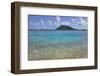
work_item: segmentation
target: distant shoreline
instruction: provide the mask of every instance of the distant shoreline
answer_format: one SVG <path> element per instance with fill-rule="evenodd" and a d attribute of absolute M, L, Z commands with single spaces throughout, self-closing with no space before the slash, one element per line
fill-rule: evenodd
<path fill-rule="evenodd" d="M 87 30 L 48 30 L 42 29 L 44 30 L 38 30 L 28 29 L 28 31 L 89 31 Z"/>
<path fill-rule="evenodd" d="M 58 31 L 56 30 L 63 31 L 87 31 L 87 29 L 77 29 L 69 26 L 63 25 L 60 26 L 55 29 L 27 29 L 30 31 Z"/>

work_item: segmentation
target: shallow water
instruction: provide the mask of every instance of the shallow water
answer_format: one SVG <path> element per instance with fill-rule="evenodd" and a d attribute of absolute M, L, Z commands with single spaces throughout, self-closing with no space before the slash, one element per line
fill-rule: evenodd
<path fill-rule="evenodd" d="M 28 34 L 28 59 L 31 60 L 45 60 L 60 59 L 70 59 L 83 58 L 87 58 L 87 31 L 29 31 Z"/>

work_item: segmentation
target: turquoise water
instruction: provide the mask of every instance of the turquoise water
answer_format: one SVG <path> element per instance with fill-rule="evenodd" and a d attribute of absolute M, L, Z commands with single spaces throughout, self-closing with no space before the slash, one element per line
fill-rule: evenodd
<path fill-rule="evenodd" d="M 29 48 L 32 44 L 36 43 L 34 44 L 41 44 L 43 45 L 46 44 L 44 45 L 48 44 L 46 45 L 51 44 L 66 43 L 71 43 L 75 44 L 74 43 L 80 44 L 78 43 L 83 44 L 87 42 L 87 31 L 29 31 L 28 37 L 30 38 L 28 38 L 29 42 Z M 66 44 L 68 45 L 70 44 Z"/>
<path fill-rule="evenodd" d="M 68 50 L 71 49 L 71 51 L 77 51 L 75 50 L 83 51 L 85 50 L 86 52 L 87 46 L 87 38 L 88 40 L 87 35 L 87 31 L 29 31 L 28 34 L 28 47 L 29 53 L 28 51 L 29 58 L 31 61 L 33 57 L 33 59 L 34 60 L 41 60 L 41 59 L 37 58 L 38 59 L 34 59 L 35 57 L 36 58 L 35 55 L 33 56 L 32 54 L 37 54 L 39 53 L 37 52 L 42 52 L 53 51 L 51 52 L 55 51 L 59 51 L 58 52 L 62 50 L 64 51 L 68 51 L 66 50 L 70 51 Z M 45 58 L 43 59 L 42 57 L 42 60 L 44 60 L 45 60 Z M 50 59 L 54 59 L 56 58 L 52 58 Z M 42 55 L 40 53 L 38 54 Z M 83 50 L 78 50 L 81 49 Z M 35 53 L 36 51 L 37 53 Z M 59 57 L 58 59 L 60 59 Z"/>

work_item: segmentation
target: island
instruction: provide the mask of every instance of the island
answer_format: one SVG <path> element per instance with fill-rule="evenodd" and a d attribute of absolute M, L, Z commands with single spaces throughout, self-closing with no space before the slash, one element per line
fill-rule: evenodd
<path fill-rule="evenodd" d="M 70 26 L 62 25 L 55 29 L 56 30 L 71 30 L 84 31 L 88 31 L 85 29 L 77 29 Z"/>
<path fill-rule="evenodd" d="M 77 30 L 73 28 L 70 26 L 62 25 L 57 28 L 55 29 L 58 30 Z"/>

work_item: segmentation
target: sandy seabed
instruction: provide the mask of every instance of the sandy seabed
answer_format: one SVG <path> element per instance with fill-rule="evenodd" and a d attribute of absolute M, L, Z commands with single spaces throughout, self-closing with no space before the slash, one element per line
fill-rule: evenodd
<path fill-rule="evenodd" d="M 43 46 L 39 46 L 39 43 L 37 47 L 36 45 L 37 44 L 33 45 L 32 45 L 30 49 L 29 47 L 28 54 L 28 60 L 48 60 L 63 59 L 74 59 L 87 58 L 88 56 L 88 54 L 87 45 L 83 44 L 82 45 L 78 45 L 76 44 L 75 46 L 71 46 L 69 47 L 65 46 L 65 43 L 64 46 L 60 44 L 55 45 L 57 44 L 53 45 Z"/>

